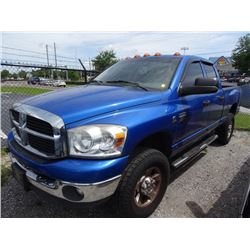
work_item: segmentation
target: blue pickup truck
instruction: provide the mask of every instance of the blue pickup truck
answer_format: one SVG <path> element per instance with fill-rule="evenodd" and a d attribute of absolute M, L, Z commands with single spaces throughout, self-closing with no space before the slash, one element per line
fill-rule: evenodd
<path fill-rule="evenodd" d="M 133 217 L 147 217 L 157 208 L 167 188 L 170 176 L 178 169 L 184 166 L 215 140 L 222 145 L 229 143 L 234 127 L 234 117 L 239 108 L 240 90 L 236 87 L 222 86 L 217 70 L 211 62 L 199 57 L 175 55 L 162 55 L 158 53 L 153 56 L 134 57 L 119 61 L 99 75 L 87 85 L 44 94 L 27 99 L 19 103 L 14 104 L 10 112 L 12 129 L 8 136 L 8 142 L 14 175 L 27 191 L 34 188 L 71 203 L 97 203 L 111 198 L 115 199 L 120 216 Z"/>

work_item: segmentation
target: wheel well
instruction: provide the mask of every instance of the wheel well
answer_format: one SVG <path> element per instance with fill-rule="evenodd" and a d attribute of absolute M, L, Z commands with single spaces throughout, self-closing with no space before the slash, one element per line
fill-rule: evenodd
<path fill-rule="evenodd" d="M 136 148 L 141 147 L 148 147 L 153 148 L 158 150 L 167 156 L 169 156 L 171 153 L 172 138 L 171 137 L 167 132 L 159 132 L 145 138 L 138 144 Z"/>
<path fill-rule="evenodd" d="M 231 107 L 229 111 L 229 113 L 236 114 L 237 110 L 237 108 L 238 104 L 236 103 L 234 103 Z"/>

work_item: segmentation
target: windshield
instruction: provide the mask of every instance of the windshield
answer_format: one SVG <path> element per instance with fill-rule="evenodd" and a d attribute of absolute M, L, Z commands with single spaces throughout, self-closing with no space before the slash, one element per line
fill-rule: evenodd
<path fill-rule="evenodd" d="M 178 65 L 180 61 L 180 58 L 153 57 L 134 59 L 123 60 L 115 64 L 103 72 L 93 80 L 105 83 L 106 82 L 112 83 L 113 82 L 122 85 L 126 86 L 126 82 L 131 83 L 136 83 L 145 88 L 162 90 L 168 88 L 174 75 Z"/>

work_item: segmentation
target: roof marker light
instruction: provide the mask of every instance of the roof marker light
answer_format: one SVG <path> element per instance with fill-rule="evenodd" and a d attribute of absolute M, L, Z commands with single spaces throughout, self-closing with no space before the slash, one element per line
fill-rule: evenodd
<path fill-rule="evenodd" d="M 161 56 L 161 53 L 157 52 L 156 52 L 154 56 Z"/>
<path fill-rule="evenodd" d="M 137 55 L 134 56 L 134 58 L 140 58 L 141 56 L 137 54 Z"/>
<path fill-rule="evenodd" d="M 151 55 L 149 53 L 145 53 L 144 56 L 145 57 L 147 57 Z"/>
<path fill-rule="evenodd" d="M 180 56 L 182 55 L 178 52 L 176 52 L 175 51 L 174 56 Z"/>

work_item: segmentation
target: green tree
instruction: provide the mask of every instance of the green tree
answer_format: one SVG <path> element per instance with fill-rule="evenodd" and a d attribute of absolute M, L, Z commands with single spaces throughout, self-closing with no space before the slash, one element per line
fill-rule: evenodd
<path fill-rule="evenodd" d="M 8 70 L 2 70 L 1 73 L 1 77 L 2 79 L 6 79 L 6 78 L 10 77 L 10 74 Z"/>
<path fill-rule="evenodd" d="M 69 79 L 73 81 L 77 81 L 80 80 L 80 73 L 75 71 L 69 71 L 68 74 Z"/>
<path fill-rule="evenodd" d="M 13 73 L 12 76 L 15 80 L 18 78 L 18 74 L 17 73 Z"/>
<path fill-rule="evenodd" d="M 21 70 L 18 74 L 18 75 L 20 78 L 24 78 L 25 80 L 27 72 L 23 70 Z"/>
<path fill-rule="evenodd" d="M 235 50 L 234 48 L 232 56 L 233 62 L 233 66 L 238 69 L 241 73 L 245 73 L 248 71 L 250 71 L 250 33 L 248 33 L 248 34 L 240 38 L 237 44 Z"/>
<path fill-rule="evenodd" d="M 104 70 L 118 61 L 118 60 L 114 51 L 112 50 L 107 50 L 100 52 L 92 61 L 94 66 L 96 70 L 100 72 L 104 71 Z"/>
<path fill-rule="evenodd" d="M 44 77 L 44 70 L 40 69 L 36 70 L 32 70 L 31 74 L 32 74 L 33 77 Z"/>

